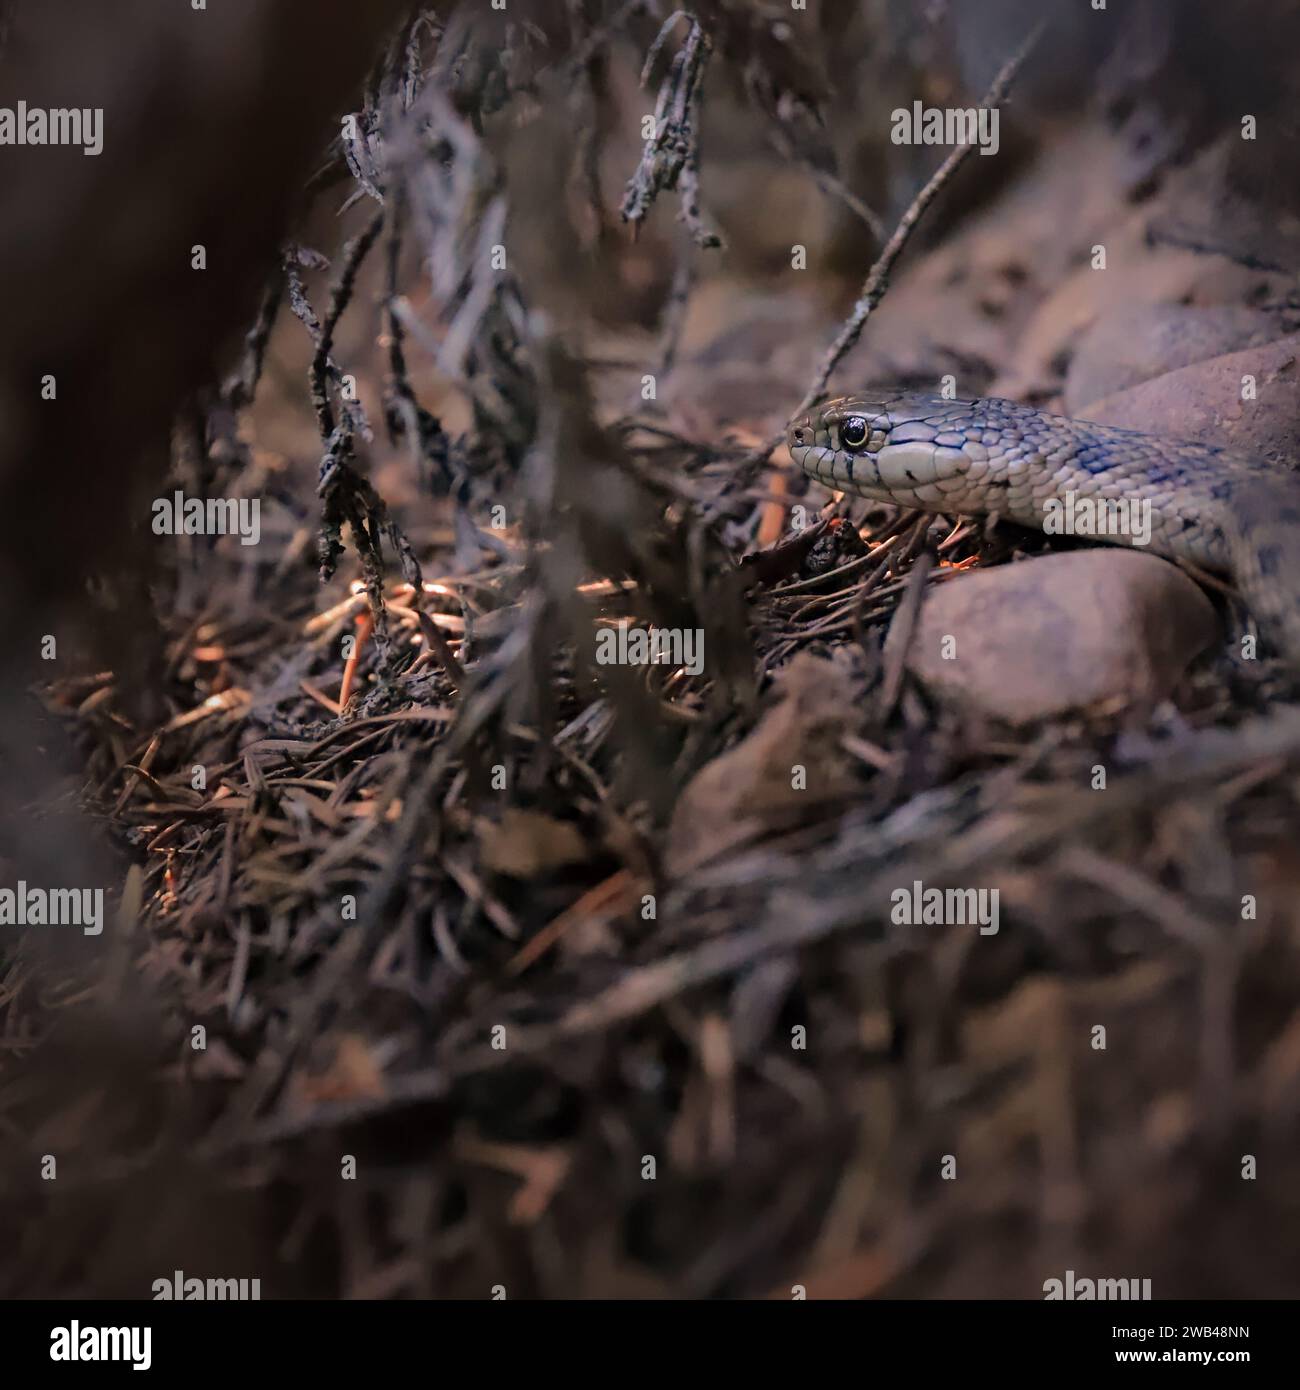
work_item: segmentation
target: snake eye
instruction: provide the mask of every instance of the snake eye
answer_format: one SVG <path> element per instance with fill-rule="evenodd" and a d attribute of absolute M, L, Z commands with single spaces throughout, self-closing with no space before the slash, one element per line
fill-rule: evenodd
<path fill-rule="evenodd" d="M 840 439 L 843 447 L 850 450 L 855 450 L 861 447 L 867 440 L 869 433 L 867 421 L 863 417 L 857 416 L 850 416 L 843 421 L 840 428 Z"/>

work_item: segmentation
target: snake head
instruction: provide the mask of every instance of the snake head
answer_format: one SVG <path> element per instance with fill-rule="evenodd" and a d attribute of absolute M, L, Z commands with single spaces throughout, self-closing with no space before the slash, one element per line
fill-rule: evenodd
<path fill-rule="evenodd" d="M 852 396 L 833 400 L 791 422 L 786 439 L 791 456 L 804 471 L 830 488 L 915 507 L 934 507 L 942 498 L 939 484 L 956 478 L 971 462 L 958 446 L 965 446 L 965 436 L 952 431 L 951 418 L 969 407 L 965 403 L 914 393 L 880 397 Z"/>
<path fill-rule="evenodd" d="M 792 455 L 803 468 L 809 450 L 826 450 L 856 453 L 877 451 L 885 443 L 893 422 L 889 412 L 889 401 L 860 397 L 844 397 L 826 403 L 817 409 L 792 421 L 788 430 L 787 443 Z"/>

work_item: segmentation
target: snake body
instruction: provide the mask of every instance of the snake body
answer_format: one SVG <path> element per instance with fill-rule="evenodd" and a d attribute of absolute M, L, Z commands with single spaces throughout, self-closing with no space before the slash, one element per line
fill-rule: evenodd
<path fill-rule="evenodd" d="M 793 459 L 808 474 L 830 488 L 914 508 L 959 516 L 997 515 L 1026 526 L 1049 530 L 1062 515 L 1097 514 L 1104 504 L 1126 503 L 1128 507 L 1110 507 L 1111 514 L 1143 516 L 1145 526 L 1091 538 L 1146 547 L 1153 553 L 1231 576 L 1261 627 L 1292 665 L 1300 667 L 1300 476 L 1259 458 L 1222 449 L 1052 415 L 1003 399 L 953 400 L 930 394 L 901 392 L 839 398 L 790 423 L 787 442 Z"/>

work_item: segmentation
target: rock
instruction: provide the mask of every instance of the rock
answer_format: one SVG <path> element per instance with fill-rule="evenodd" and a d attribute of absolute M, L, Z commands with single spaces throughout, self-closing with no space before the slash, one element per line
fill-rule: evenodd
<path fill-rule="evenodd" d="M 1063 397 L 1067 415 L 1103 398 L 1191 364 L 1269 342 L 1281 336 L 1276 316 L 1242 305 L 1191 306 L 1179 304 L 1129 305 L 1105 315 L 1083 336 L 1069 366 Z"/>
<path fill-rule="evenodd" d="M 988 389 L 987 394 L 1021 399 L 1028 390 L 1043 391 L 1057 378 L 1058 363 L 1070 357 L 1082 339 L 1098 323 L 1125 308 L 1191 301 L 1198 303 L 1239 303 L 1259 277 L 1220 258 L 1168 247 L 1146 248 L 1144 228 L 1135 219 L 1105 239 L 1110 260 L 1104 273 L 1086 263 L 1060 280 L 1024 325 L 1009 363 Z"/>
<path fill-rule="evenodd" d="M 1292 465 L 1300 459 L 1300 335 L 1292 335 L 1261 346 L 1196 363 L 1100 400 L 1079 413 L 1079 417 L 1101 423 L 1217 445 Z M 1247 375 L 1255 380 L 1257 399 L 1242 400 L 1242 381 Z"/>
<path fill-rule="evenodd" d="M 1155 703 L 1169 694 L 1192 659 L 1220 636 L 1214 608 L 1195 583 L 1174 565 L 1152 555 L 1121 548 L 1101 548 L 1048 556 L 957 576 L 933 588 L 925 599 L 908 654 L 908 668 L 937 696 L 968 711 L 1017 724 L 1105 704 L 1113 708 L 1135 703 Z"/>
<path fill-rule="evenodd" d="M 858 719 L 858 704 L 851 677 L 839 664 L 802 653 L 779 676 L 780 700 L 739 743 L 704 766 L 685 787 L 675 807 L 668 834 L 665 859 L 669 873 L 676 877 L 766 835 L 797 826 L 813 811 L 849 794 L 856 785 L 851 759 L 842 751 L 841 740 Z"/>
<path fill-rule="evenodd" d="M 708 282 L 693 296 L 676 366 L 660 384 L 660 399 L 673 426 L 691 437 L 711 437 L 725 427 L 747 441 L 762 439 L 783 427 L 793 404 L 789 383 L 801 379 L 809 361 L 816 361 L 833 329 L 828 328 L 807 295 L 795 292 L 768 297 L 758 304 L 741 283 Z M 626 381 L 620 379 L 618 390 L 626 391 Z"/>
<path fill-rule="evenodd" d="M 1227 131 L 1190 161 L 1169 172 L 1163 190 L 1151 208 L 1150 233 L 1153 240 L 1191 247 L 1212 248 L 1240 265 L 1259 268 L 1259 279 L 1291 274 L 1300 260 L 1300 225 L 1290 213 L 1290 160 L 1265 141 L 1242 140 L 1240 131 Z"/>
<path fill-rule="evenodd" d="M 522 808 L 507 808 L 497 823 L 481 817 L 478 826 L 482 864 L 493 872 L 521 879 L 531 879 L 588 859 L 594 851 L 575 826 L 539 812 Z"/>

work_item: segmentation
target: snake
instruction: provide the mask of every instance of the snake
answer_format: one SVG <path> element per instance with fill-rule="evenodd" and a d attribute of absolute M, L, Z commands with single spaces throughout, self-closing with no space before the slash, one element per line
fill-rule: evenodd
<path fill-rule="evenodd" d="M 1046 413 L 1026 404 L 998 398 L 961 399 L 910 391 L 885 391 L 834 399 L 789 422 L 786 445 L 797 466 L 829 489 L 952 517 L 997 516 L 1040 531 L 1059 527 L 1061 516 L 1100 515 L 1109 503 L 1111 517 L 1143 517 L 1144 524 L 1088 538 L 1136 547 L 1231 579 L 1264 635 L 1290 667 L 1300 670 L 1300 474 L 1259 457 L 1208 444 L 1181 440 Z"/>

